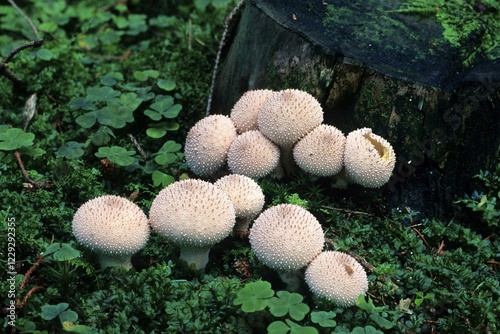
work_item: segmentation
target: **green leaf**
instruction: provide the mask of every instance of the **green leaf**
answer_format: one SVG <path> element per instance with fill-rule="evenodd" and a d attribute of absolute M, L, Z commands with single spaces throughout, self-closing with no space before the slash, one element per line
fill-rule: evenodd
<path fill-rule="evenodd" d="M 106 102 L 107 101 L 111 101 L 118 97 L 121 93 L 118 91 L 113 89 L 113 88 L 106 86 L 102 87 L 89 87 L 87 90 L 87 98 L 91 101 L 102 101 Z"/>
<path fill-rule="evenodd" d="M 64 331 L 68 332 L 72 332 L 82 334 L 93 334 L 97 333 L 93 328 L 88 326 L 82 325 L 75 325 L 73 322 L 67 321 L 62 322 L 62 323 Z"/>
<path fill-rule="evenodd" d="M 47 259 L 50 255 L 57 261 L 68 261 L 76 258 L 80 256 L 80 251 L 76 250 L 70 245 L 66 243 L 55 243 L 48 246 L 43 254 Z"/>
<path fill-rule="evenodd" d="M 23 155 L 28 155 L 32 157 L 37 157 L 46 154 L 46 151 L 40 148 L 36 147 L 21 147 L 19 150 L 19 152 Z"/>
<path fill-rule="evenodd" d="M 154 160 L 156 160 L 154 161 L 160 165 L 163 165 L 170 164 L 176 161 L 177 159 L 177 155 L 174 153 L 165 152 L 156 156 Z"/>
<path fill-rule="evenodd" d="M 163 114 L 166 111 L 171 107 L 172 107 L 174 103 L 174 99 L 172 97 L 168 96 L 164 98 L 152 104 L 151 104 L 150 108 L 158 112 Z"/>
<path fill-rule="evenodd" d="M 160 150 L 160 152 L 179 152 L 182 147 L 182 145 L 177 143 L 176 142 L 172 140 L 168 140 L 168 141 L 164 143 L 164 144 Z"/>
<path fill-rule="evenodd" d="M 40 315 L 42 319 L 47 320 L 51 320 L 55 318 L 61 313 L 67 309 L 69 305 L 68 303 L 60 303 L 56 305 L 50 305 L 46 304 L 41 307 L 42 311 Z"/>
<path fill-rule="evenodd" d="M 72 110 L 76 110 L 81 109 L 89 111 L 94 110 L 95 110 L 95 106 L 93 104 L 89 99 L 81 97 L 77 97 L 79 98 L 74 99 L 69 102 L 69 105 Z"/>
<path fill-rule="evenodd" d="M 152 178 L 154 186 L 156 187 L 160 185 L 163 187 L 169 186 L 168 185 L 175 182 L 175 178 L 172 176 L 156 170 L 152 174 Z"/>
<path fill-rule="evenodd" d="M 93 144 L 97 146 L 101 146 L 107 144 L 111 139 L 111 137 L 115 138 L 115 136 L 111 129 L 110 129 L 106 126 L 102 126 L 98 129 L 99 130 L 90 136 L 90 137 Z"/>
<path fill-rule="evenodd" d="M 76 123 L 84 128 L 89 128 L 93 126 L 96 123 L 97 119 L 97 112 L 93 111 L 91 112 L 89 112 L 76 118 Z"/>
<path fill-rule="evenodd" d="M 146 131 L 146 133 L 149 137 L 157 139 L 163 137 L 167 132 L 166 130 L 158 128 L 148 128 Z"/>
<path fill-rule="evenodd" d="M 35 137 L 34 133 L 29 133 L 25 132 L 21 129 L 17 128 L 9 128 L 0 130 L 0 150 L 8 151 L 12 150 L 16 150 L 22 147 L 27 147 L 33 145 L 33 141 Z"/>
<path fill-rule="evenodd" d="M 137 80 L 142 82 L 148 80 L 148 78 L 156 78 L 159 76 L 159 72 L 155 70 L 146 70 L 142 71 L 134 71 L 133 74 L 134 78 Z"/>
<path fill-rule="evenodd" d="M 392 322 L 383 317 L 378 314 L 374 313 L 372 313 L 371 315 L 370 313 L 370 318 L 379 326 L 385 329 L 389 329 L 393 328 L 395 324 Z"/>
<path fill-rule="evenodd" d="M 123 81 L 124 78 L 123 77 L 122 73 L 118 72 L 108 72 L 108 73 L 100 78 L 101 85 L 102 84 L 106 86 L 110 86 L 114 85 L 117 81 Z"/>
<path fill-rule="evenodd" d="M 248 283 L 238 292 L 237 297 L 234 301 L 234 305 L 241 305 L 242 310 L 247 313 L 259 311 L 265 309 L 268 304 L 269 299 L 274 295 L 274 291 L 273 291 L 269 282 L 265 281 L 258 281 L 254 282 Z"/>
<path fill-rule="evenodd" d="M 147 108 L 144 112 L 145 115 L 152 119 L 152 120 L 157 121 L 161 120 L 162 116 L 161 113 L 159 113 L 155 111 L 148 109 Z"/>
<path fill-rule="evenodd" d="M 289 314 L 292 319 L 299 321 L 303 319 L 310 310 L 309 306 L 302 302 L 303 296 L 297 293 L 291 293 L 287 291 L 279 291 L 276 293 L 277 297 L 270 298 L 268 305 L 270 312 L 276 317 L 281 317 Z"/>
<path fill-rule="evenodd" d="M 336 313 L 332 311 L 327 312 L 325 311 L 314 311 L 312 312 L 311 313 L 311 320 L 312 322 L 317 324 L 324 328 L 332 328 L 336 326 L 337 324 L 335 320 L 332 319 L 336 316 Z"/>
<path fill-rule="evenodd" d="M 125 127 L 126 124 L 133 122 L 134 118 L 133 117 L 133 113 L 126 107 L 115 104 L 112 106 L 108 106 L 96 111 L 97 120 L 100 124 L 109 126 L 118 129 Z"/>
<path fill-rule="evenodd" d="M 59 148 L 56 154 L 59 157 L 63 157 L 69 159 L 77 159 L 81 157 L 84 153 L 84 151 L 82 148 L 84 144 L 73 141 L 69 141 Z"/>
<path fill-rule="evenodd" d="M 47 61 L 51 60 L 54 56 L 54 55 L 50 50 L 43 48 L 40 49 L 36 51 L 36 56 L 41 59 Z"/>
<path fill-rule="evenodd" d="M 282 321 L 273 321 L 267 328 L 267 333 L 270 334 L 286 334 L 290 331 L 290 327 L 285 323 Z"/>
<path fill-rule="evenodd" d="M 157 86 L 161 89 L 167 91 L 171 91 L 176 88 L 176 84 L 174 81 L 167 79 L 160 79 L 159 81 L 158 79 Z"/>
<path fill-rule="evenodd" d="M 173 118 L 177 117 L 179 113 L 182 109 L 182 106 L 179 104 L 174 104 L 174 105 L 164 112 L 163 111 L 163 116 L 166 118 Z"/>
<path fill-rule="evenodd" d="M 96 157 L 102 158 L 106 158 L 112 162 L 120 166 L 128 166 L 134 163 L 136 159 L 131 156 L 135 155 L 135 151 L 128 151 L 121 147 L 115 146 L 110 147 L 100 147 L 98 151 L 95 154 Z"/>
<path fill-rule="evenodd" d="M 364 327 L 356 327 L 349 333 L 354 334 L 384 334 L 383 332 L 378 330 L 372 326 L 369 325 Z"/>
<path fill-rule="evenodd" d="M 69 309 L 64 311 L 59 314 L 59 318 L 62 324 L 63 323 L 67 321 L 74 322 L 77 320 L 78 320 L 78 314 L 75 312 Z"/>

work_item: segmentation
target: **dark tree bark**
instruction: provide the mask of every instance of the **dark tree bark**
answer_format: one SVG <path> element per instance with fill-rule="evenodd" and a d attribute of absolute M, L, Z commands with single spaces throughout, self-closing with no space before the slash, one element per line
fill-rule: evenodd
<path fill-rule="evenodd" d="M 450 213 L 452 201 L 473 190 L 472 176 L 483 170 L 492 168 L 496 161 L 500 143 L 500 62 L 483 54 L 474 54 L 453 46 L 443 39 L 443 30 L 439 22 L 432 18 L 422 19 L 369 5 L 359 8 L 346 2 L 343 6 L 332 8 L 320 1 L 306 1 L 293 5 L 286 1 L 255 0 L 247 3 L 215 87 L 212 113 L 229 114 L 232 106 L 246 90 L 263 88 L 274 89 L 295 88 L 307 91 L 315 96 L 325 109 L 325 123 L 334 125 L 345 133 L 363 127 L 369 127 L 392 143 L 398 158 L 392 179 L 382 190 L 362 190 L 370 196 L 382 195 L 391 207 L 408 207 L 428 217 L 442 217 Z M 476 48 L 476 44 L 471 38 L 469 47 Z"/>

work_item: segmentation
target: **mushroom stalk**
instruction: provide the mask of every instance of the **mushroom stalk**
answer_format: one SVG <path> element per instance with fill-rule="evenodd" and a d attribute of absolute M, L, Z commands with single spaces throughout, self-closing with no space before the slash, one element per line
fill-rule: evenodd
<path fill-rule="evenodd" d="M 195 269 L 204 269 L 208 263 L 210 247 L 200 247 L 184 246 L 180 246 L 180 259 L 185 261 L 190 265 L 188 266 L 194 265 Z"/>
<path fill-rule="evenodd" d="M 296 271 L 282 271 L 284 272 L 279 271 L 278 273 L 281 279 L 287 286 L 286 290 L 291 292 L 295 292 L 300 290 L 301 283 L 304 277 L 303 273 L 299 270 L 294 270 Z"/>
<path fill-rule="evenodd" d="M 131 257 L 130 255 L 116 255 L 102 254 L 98 256 L 98 260 L 100 264 L 101 268 L 105 268 L 109 267 L 120 266 L 128 270 L 132 268 Z"/>

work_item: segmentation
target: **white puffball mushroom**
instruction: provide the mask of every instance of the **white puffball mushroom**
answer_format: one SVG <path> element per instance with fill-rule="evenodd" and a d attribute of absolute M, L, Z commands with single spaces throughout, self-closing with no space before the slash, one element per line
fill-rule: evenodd
<path fill-rule="evenodd" d="M 203 269 L 207 265 L 210 248 L 230 234 L 234 226 L 236 217 L 234 207 L 228 195 L 210 182 L 194 179 L 188 179 L 174 182 L 159 192 L 151 205 L 150 214 L 150 225 L 156 233 L 180 247 L 180 258 L 197 269 Z"/>
<path fill-rule="evenodd" d="M 291 204 L 281 204 L 269 208 L 262 212 L 254 222 L 250 230 L 249 238 L 252 249 L 259 260 L 266 265 L 274 269 L 279 273 L 281 278 L 287 283 L 290 290 L 295 290 L 299 284 L 300 269 L 304 267 L 322 251 L 324 243 L 324 237 L 321 225 L 315 217 L 307 210 L 297 205 Z"/>
<path fill-rule="evenodd" d="M 351 132 L 347 135 L 344 156 L 345 173 L 348 179 L 352 182 L 368 188 L 378 188 L 388 182 L 395 166 L 396 158 L 394 151 L 390 143 L 382 137 L 372 133 L 372 129 L 368 128 L 362 128 Z"/>
<path fill-rule="evenodd" d="M 293 150 L 294 159 L 298 166 L 306 172 L 316 176 L 331 176 L 340 172 L 343 167 L 344 153 L 346 138 L 340 130 L 330 125 L 322 124 L 315 128 L 298 141 Z"/>
<path fill-rule="evenodd" d="M 262 211 L 265 201 L 265 197 L 261 188 L 254 180 L 246 176 L 237 174 L 231 174 L 221 178 L 214 183 L 214 185 L 224 191 L 229 197 L 235 209 L 236 217 L 236 223 L 233 230 L 236 234 L 241 236 L 248 232 L 248 228 L 251 221 Z"/>
<path fill-rule="evenodd" d="M 256 90 L 249 90 L 243 94 L 233 107 L 230 113 L 230 117 L 236 128 L 239 135 L 245 132 L 258 129 L 257 118 L 262 105 L 273 92 L 272 90 L 264 89 L 260 89 Z"/>
<path fill-rule="evenodd" d="M 305 280 L 310 289 L 316 296 L 323 297 L 334 301 L 341 306 L 347 306 L 354 305 L 359 295 L 365 295 L 368 289 L 368 281 L 366 273 L 362 266 L 351 256 L 345 253 L 337 251 L 325 251 L 312 260 L 305 272 Z"/>
<path fill-rule="evenodd" d="M 244 175 L 253 178 L 260 178 L 272 173 L 279 167 L 280 157 L 280 148 L 264 136 L 257 130 L 251 130 L 237 136 L 229 148 L 227 161 L 229 169 L 232 173 Z"/>
<path fill-rule="evenodd" d="M 235 126 L 229 117 L 222 115 L 210 115 L 197 122 L 189 131 L 187 135 L 184 150 L 186 161 L 190 169 L 198 176 L 210 176 L 222 169 L 226 162 L 229 148 L 237 135 Z"/>
<path fill-rule="evenodd" d="M 323 121 L 323 111 L 321 106 L 317 100 L 310 94 L 304 91 L 293 89 L 286 89 L 274 93 L 264 102 L 258 115 L 258 126 L 263 135 L 278 145 L 281 150 L 281 161 L 286 173 L 290 174 L 294 168 L 293 154 L 292 150 L 295 143 L 310 131 L 321 124 Z"/>
<path fill-rule="evenodd" d="M 81 205 L 74 215 L 72 223 L 72 231 L 78 241 L 85 246 L 94 251 L 98 254 L 98 259 L 102 267 L 119 266 L 129 269 L 132 267 L 131 260 L 131 256 L 142 248 L 148 240 L 150 231 L 147 217 L 143 211 L 136 204 L 125 198 L 112 195 L 105 195 L 90 200 Z"/>

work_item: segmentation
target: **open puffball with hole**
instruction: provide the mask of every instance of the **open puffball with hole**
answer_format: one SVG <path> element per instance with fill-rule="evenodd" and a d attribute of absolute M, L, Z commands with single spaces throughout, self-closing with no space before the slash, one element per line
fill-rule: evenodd
<path fill-rule="evenodd" d="M 184 151 L 187 164 L 194 173 L 199 176 L 210 176 L 222 169 L 226 162 L 229 148 L 237 135 L 235 126 L 229 117 L 222 115 L 210 115 L 198 121 L 189 131 L 186 138 L 185 147 Z"/>
<path fill-rule="evenodd" d="M 213 184 L 225 192 L 228 195 L 232 202 L 236 213 L 236 223 L 233 230 L 237 234 L 242 235 L 247 233 L 250 222 L 262 211 L 265 201 L 265 197 L 261 188 L 254 180 L 243 175 L 236 174 L 233 174 L 222 177 Z"/>
<path fill-rule="evenodd" d="M 73 218 L 72 225 L 72 231 L 76 238 L 79 242 L 97 253 L 99 261 L 102 267 L 117 266 L 121 266 L 128 269 L 132 267 L 131 262 L 131 256 L 142 248 L 146 243 L 149 237 L 150 229 L 146 215 L 136 204 L 125 198 L 112 195 L 105 195 L 85 202 L 76 212 Z"/>
<path fill-rule="evenodd" d="M 334 301 L 341 306 L 347 306 L 354 305 L 359 295 L 365 295 L 368 289 L 368 281 L 366 273 L 362 266 L 351 256 L 345 253 L 337 251 L 325 251 L 312 260 L 305 272 L 305 280 L 310 289 L 316 296 L 323 297 Z"/>
<path fill-rule="evenodd" d="M 362 128 L 351 132 L 347 135 L 344 156 L 345 173 L 349 181 L 363 186 L 369 188 L 378 188 L 388 182 L 395 166 L 396 158 L 394 151 L 390 143 L 379 135 L 374 134 L 370 128 Z"/>
<path fill-rule="evenodd" d="M 333 126 L 322 124 L 315 128 L 298 141 L 293 150 L 293 154 L 295 161 L 300 168 L 308 173 L 318 176 L 331 176 L 340 172 L 343 167 L 344 153 L 346 138 L 342 132 Z"/>
<path fill-rule="evenodd" d="M 236 217 L 234 207 L 228 195 L 216 186 L 208 182 L 195 179 L 188 179 L 173 183 L 161 190 L 151 205 L 150 214 L 150 223 L 153 230 L 161 236 L 180 247 L 180 258 L 197 269 L 202 269 L 207 265 L 210 248 L 230 234 L 235 224 Z"/>
<path fill-rule="evenodd" d="M 323 250 L 324 238 L 322 227 L 316 218 L 307 210 L 297 205 L 291 204 L 281 204 L 269 208 L 262 212 L 251 227 L 249 238 L 252 249 L 259 260 L 267 266 L 276 270 L 284 282 L 288 284 L 288 289 L 295 290 L 300 284 L 300 269 L 304 267 Z"/>
<path fill-rule="evenodd" d="M 230 117 L 236 128 L 239 135 L 245 132 L 258 129 L 257 119 L 260 109 L 267 98 L 270 97 L 273 92 L 272 90 L 264 89 L 258 90 L 250 90 L 244 93 L 231 109 Z"/>

